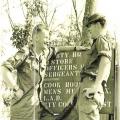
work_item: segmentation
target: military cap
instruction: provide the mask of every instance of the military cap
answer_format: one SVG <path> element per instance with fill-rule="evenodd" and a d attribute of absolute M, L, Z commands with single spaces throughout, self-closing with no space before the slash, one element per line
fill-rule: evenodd
<path fill-rule="evenodd" d="M 97 13 L 96 13 L 92 15 L 88 18 L 88 20 L 86 26 L 88 26 L 93 23 L 97 22 L 102 19 L 103 20 L 105 20 L 105 16 L 101 15 Z"/>

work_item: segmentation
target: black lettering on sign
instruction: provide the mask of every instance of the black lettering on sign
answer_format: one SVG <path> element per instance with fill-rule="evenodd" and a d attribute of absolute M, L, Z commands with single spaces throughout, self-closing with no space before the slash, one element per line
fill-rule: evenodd
<path fill-rule="evenodd" d="M 78 87 L 79 87 L 80 83 L 80 72 L 87 60 L 88 55 L 87 52 L 89 51 L 82 51 L 78 52 L 74 51 L 75 52 L 65 52 L 59 53 L 56 57 L 56 59 L 51 61 L 49 65 L 47 66 L 46 70 L 46 76 L 44 81 L 42 85 L 42 100 L 48 107 L 51 110 L 55 113 L 59 113 L 60 112 L 64 109 L 71 97 L 71 96 Z M 113 96 L 114 90 L 114 69 L 112 69 L 111 72 L 110 77 L 108 81 L 108 94 L 105 94 L 105 104 L 102 110 L 101 109 L 101 113 L 113 113 L 113 102 L 114 94 Z M 113 68 L 114 66 L 113 61 L 112 63 Z"/>

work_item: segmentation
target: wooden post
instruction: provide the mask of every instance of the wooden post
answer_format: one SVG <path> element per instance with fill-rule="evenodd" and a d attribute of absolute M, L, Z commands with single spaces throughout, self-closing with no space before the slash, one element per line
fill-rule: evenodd
<path fill-rule="evenodd" d="M 120 47 L 120 43 L 117 42 L 115 53 L 115 100 L 114 115 L 114 120 L 120 120 L 120 53 L 119 55 Z"/>

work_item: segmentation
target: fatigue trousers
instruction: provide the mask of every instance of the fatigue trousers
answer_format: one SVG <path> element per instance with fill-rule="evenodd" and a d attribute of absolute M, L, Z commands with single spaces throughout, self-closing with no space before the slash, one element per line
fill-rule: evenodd
<path fill-rule="evenodd" d="M 89 88 L 94 84 L 95 80 L 93 80 L 89 77 L 87 77 L 83 79 L 83 82 L 81 82 L 78 94 L 77 107 L 79 116 L 79 120 L 100 120 L 99 110 L 103 107 L 104 103 L 104 94 L 102 85 L 100 86 L 99 91 L 100 92 L 95 91 L 97 92 L 95 93 L 93 98 L 87 98 L 83 92 L 83 91 L 85 88 Z"/>

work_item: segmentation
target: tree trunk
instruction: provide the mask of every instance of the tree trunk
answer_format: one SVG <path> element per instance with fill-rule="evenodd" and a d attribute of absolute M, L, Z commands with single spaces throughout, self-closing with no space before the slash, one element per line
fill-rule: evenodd
<path fill-rule="evenodd" d="M 87 29 L 85 26 L 88 20 L 88 17 L 94 13 L 95 13 L 96 9 L 96 4 L 97 0 L 86 0 L 85 9 L 83 21 L 82 35 L 82 45 L 83 45 L 87 46 L 91 44 L 91 41 L 88 34 Z"/>

